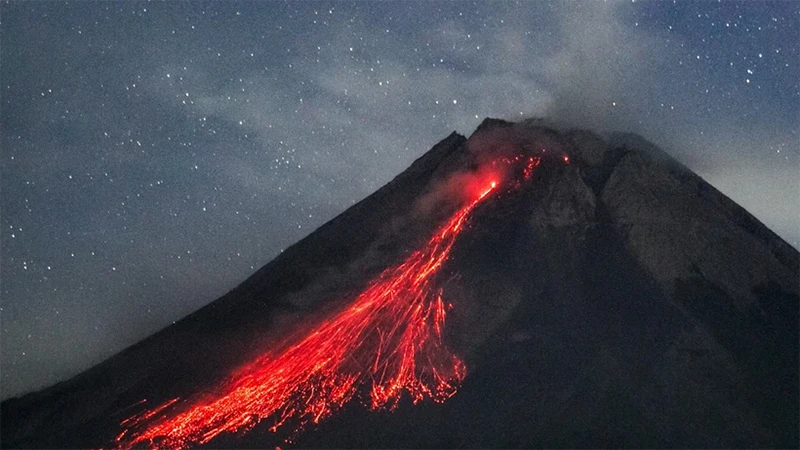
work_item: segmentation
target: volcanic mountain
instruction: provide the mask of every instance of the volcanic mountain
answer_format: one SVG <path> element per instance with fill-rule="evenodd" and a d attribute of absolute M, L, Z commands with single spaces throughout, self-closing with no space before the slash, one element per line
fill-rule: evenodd
<path fill-rule="evenodd" d="M 453 132 L 391 182 L 301 240 L 220 299 L 68 381 L 2 403 L 2 447 L 70 447 L 261 448 L 276 447 L 798 447 L 798 329 L 800 254 L 747 212 L 655 146 L 635 135 L 556 129 L 534 120 L 517 124 L 487 118 L 468 139 Z"/>

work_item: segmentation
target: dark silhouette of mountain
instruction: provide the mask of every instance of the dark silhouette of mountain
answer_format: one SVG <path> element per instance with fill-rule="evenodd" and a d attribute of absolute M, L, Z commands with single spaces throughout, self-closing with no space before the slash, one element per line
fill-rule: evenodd
<path fill-rule="evenodd" d="M 394 411 L 372 411 L 356 399 L 291 439 L 296 447 L 797 447 L 799 426 L 798 329 L 800 255 L 746 211 L 655 146 L 635 135 L 620 134 L 604 137 L 586 130 L 556 130 L 536 121 L 513 123 L 487 118 L 468 140 L 453 132 L 391 182 L 301 240 L 220 299 L 70 380 L 2 403 L 2 447 L 77 448 L 114 446 L 122 420 L 172 398 L 208 393 L 233 370 L 360 293 L 371 280 L 421 246 L 458 206 L 459 186 L 449 182 L 455 174 L 474 173 L 496 156 L 536 155 L 540 162 L 531 178 L 514 189 L 503 190 L 475 208 L 435 281 L 450 304 L 444 334 L 448 346 L 465 361 L 467 373 L 456 394 L 442 403 L 423 400 L 414 406 L 406 395 Z M 216 448 L 284 446 L 285 434 L 271 433 L 267 419 L 247 433 L 222 434 L 207 444 Z"/>

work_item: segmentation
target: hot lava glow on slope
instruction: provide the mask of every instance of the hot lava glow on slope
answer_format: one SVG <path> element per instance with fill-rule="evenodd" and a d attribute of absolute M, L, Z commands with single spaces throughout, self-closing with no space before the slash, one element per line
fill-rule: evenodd
<path fill-rule="evenodd" d="M 412 253 L 401 263 L 382 272 L 346 307 L 319 324 L 303 337 L 276 352 L 269 352 L 238 370 L 232 380 L 219 390 L 221 394 L 213 398 L 175 399 L 122 421 L 123 430 L 116 438 L 116 445 L 124 448 L 143 446 L 178 449 L 205 444 L 221 434 L 248 431 L 261 421 L 269 419 L 273 431 L 290 422 L 293 430 L 299 430 L 309 423 L 316 423 L 329 416 L 357 395 L 361 388 L 369 389 L 368 402 L 373 409 L 394 409 L 405 391 L 415 403 L 427 398 L 440 403 L 454 395 L 466 372 L 464 362 L 446 347 L 443 341 L 443 329 L 448 306 L 432 280 L 448 257 L 470 214 L 476 206 L 500 186 L 499 170 L 484 177 L 474 198 L 446 221 L 422 248 Z M 518 157 L 502 163 L 521 165 L 520 178 L 528 179 L 540 159 Z M 508 188 L 519 187 L 519 179 Z"/>

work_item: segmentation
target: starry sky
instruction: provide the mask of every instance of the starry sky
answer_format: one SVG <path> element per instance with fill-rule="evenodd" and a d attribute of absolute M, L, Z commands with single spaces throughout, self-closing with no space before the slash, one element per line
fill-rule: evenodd
<path fill-rule="evenodd" d="M 636 132 L 657 143 L 747 209 L 796 248 L 800 239 L 800 147 L 798 133 L 800 114 L 800 3 L 789 1 L 702 1 L 675 2 L 327 2 L 118 2 L 6 1 L 0 4 L 0 227 L 0 366 L 2 399 L 48 385 L 81 371 L 224 294 L 281 251 L 390 180 L 452 130 L 469 135 L 485 116 L 512 119 L 547 117 L 563 125 Z"/>

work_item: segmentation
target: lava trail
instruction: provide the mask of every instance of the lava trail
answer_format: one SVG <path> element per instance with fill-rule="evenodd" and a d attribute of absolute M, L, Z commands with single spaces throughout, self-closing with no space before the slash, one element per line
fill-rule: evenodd
<path fill-rule="evenodd" d="M 369 283 L 368 287 L 346 307 L 322 322 L 302 338 L 276 353 L 268 353 L 238 370 L 236 376 L 221 390 L 222 394 L 210 399 L 173 400 L 121 422 L 124 430 L 115 438 L 118 447 L 151 446 L 163 448 L 185 448 L 207 443 L 222 433 L 247 431 L 263 420 L 271 420 L 273 432 L 290 420 L 294 431 L 327 417 L 353 398 L 361 386 L 369 386 L 369 399 L 365 399 L 373 409 L 394 409 L 405 391 L 415 403 L 427 398 L 440 403 L 453 395 L 466 374 L 465 364 L 444 345 L 442 336 L 447 307 L 432 279 L 447 258 L 471 211 L 498 186 L 499 179 L 494 175 L 481 182 L 482 186 L 470 203 L 458 210 L 429 240 L 421 249 L 414 252 L 398 265 L 387 269 Z"/>

